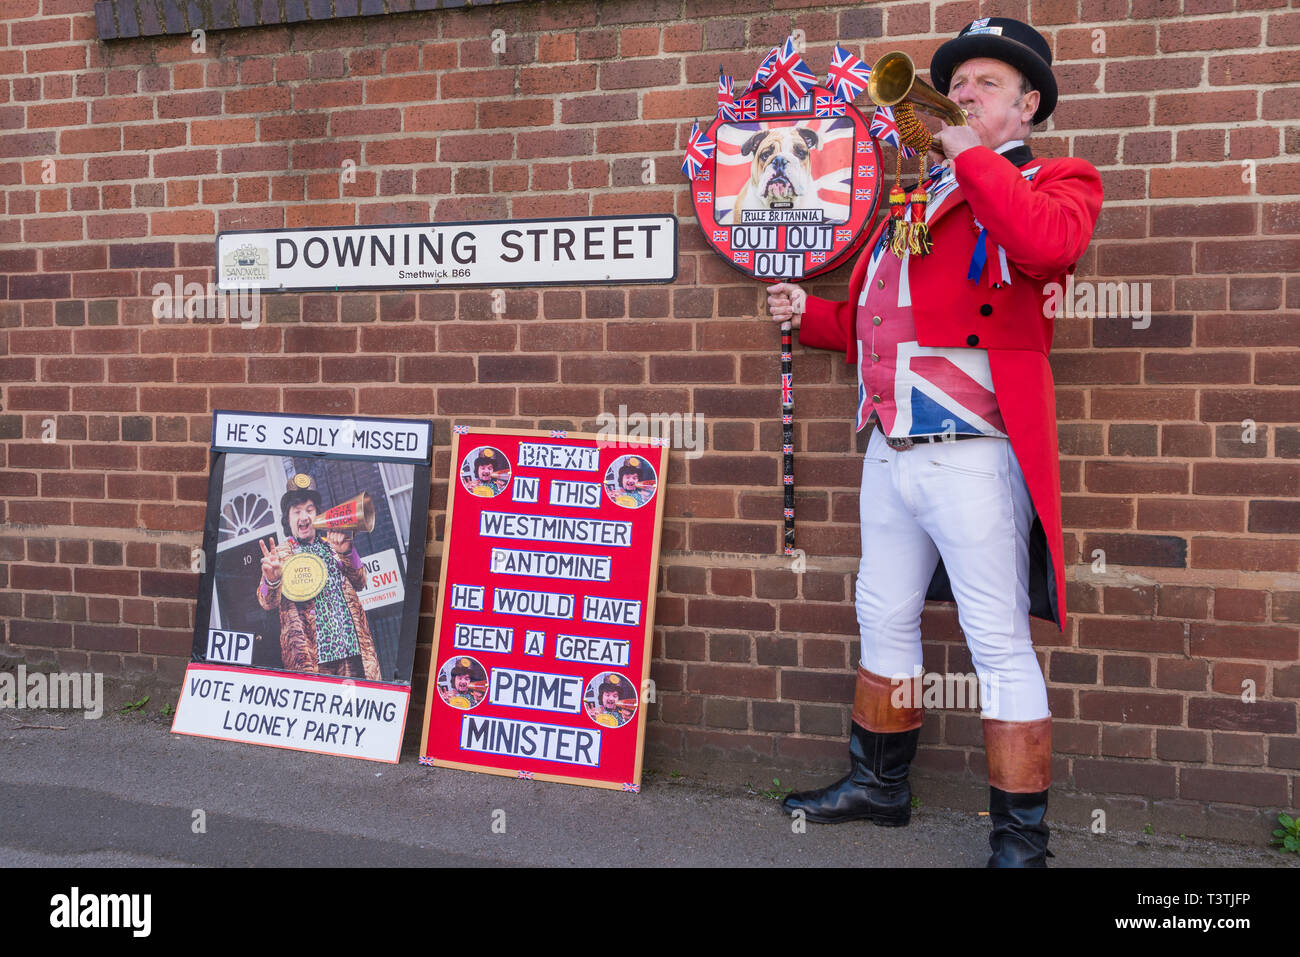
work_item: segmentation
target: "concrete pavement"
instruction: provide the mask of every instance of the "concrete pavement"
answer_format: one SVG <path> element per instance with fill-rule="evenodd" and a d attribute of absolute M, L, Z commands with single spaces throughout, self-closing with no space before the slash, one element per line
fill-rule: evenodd
<path fill-rule="evenodd" d="M 908 829 L 808 824 L 801 834 L 761 788 L 706 783 L 667 769 L 650 769 L 639 795 L 418 766 L 410 752 L 395 766 L 169 734 L 169 720 L 158 714 L 109 714 L 92 722 L 73 712 L 0 711 L 0 866 L 433 866 L 980 867 L 987 856 L 987 817 L 922 803 Z M 1297 867 L 1296 857 L 1261 847 L 1113 831 L 1103 834 L 1052 821 L 1055 867 Z M 62 731 L 21 725 L 55 725 Z"/>

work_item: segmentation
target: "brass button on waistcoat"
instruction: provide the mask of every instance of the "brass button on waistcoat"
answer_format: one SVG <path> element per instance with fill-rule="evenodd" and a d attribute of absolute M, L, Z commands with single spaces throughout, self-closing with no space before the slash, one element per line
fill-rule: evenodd
<path fill-rule="evenodd" d="M 872 317 L 873 325 L 879 326 L 882 322 L 882 318 L 878 315 Z"/>

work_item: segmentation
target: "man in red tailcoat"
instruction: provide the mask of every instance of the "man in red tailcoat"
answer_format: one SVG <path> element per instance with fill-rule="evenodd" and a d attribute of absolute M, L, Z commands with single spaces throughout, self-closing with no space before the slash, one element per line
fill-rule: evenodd
<path fill-rule="evenodd" d="M 1030 640 L 1030 615 L 1064 624 L 1065 594 L 1054 386 L 1048 359 L 1054 329 L 1044 287 L 1063 280 L 1090 241 L 1103 198 L 1099 174 L 1082 159 L 1035 159 L 1026 143 L 1032 126 L 1050 117 L 1057 97 L 1049 44 L 1032 27 L 1011 18 L 977 19 L 937 50 L 930 64 L 931 84 L 967 112 L 968 126 L 942 126 L 933 143 L 948 161 L 926 185 L 925 217 L 933 247 L 927 255 L 897 254 L 873 234 L 854 268 L 848 302 L 827 302 L 785 282 L 769 288 L 769 309 L 776 320 L 793 319 L 805 346 L 842 350 L 859 368 L 858 429 L 870 428 L 861 490 L 862 556 L 856 592 L 862 656 L 854 699 L 850 774 L 834 785 L 788 797 L 784 807 L 821 823 L 868 818 L 878 825 L 901 826 L 910 821 L 909 771 L 922 721 L 920 617 L 925 599 L 954 601 L 979 680 L 990 789 L 992 867 L 1045 866 L 1048 832 L 1045 817 L 1051 769 L 1050 722 L 1045 683 Z"/>

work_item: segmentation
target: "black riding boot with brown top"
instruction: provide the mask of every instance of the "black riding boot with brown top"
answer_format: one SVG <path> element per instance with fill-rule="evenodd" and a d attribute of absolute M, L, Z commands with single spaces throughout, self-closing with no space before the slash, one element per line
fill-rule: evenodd
<path fill-rule="evenodd" d="M 808 820 L 819 824 L 868 819 L 878 826 L 905 826 L 910 822 L 911 792 L 907 777 L 916 749 L 923 717 L 919 678 L 897 683 L 859 667 L 854 704 L 850 743 L 850 773 L 835 783 L 817 790 L 793 793 L 783 801 L 783 808 L 791 813 L 802 811 Z M 900 708 L 896 701 L 910 706 Z"/>
<path fill-rule="evenodd" d="M 1019 722 L 984 719 L 983 724 L 990 790 L 990 816 L 993 827 L 989 840 L 992 853 L 987 865 L 991 868 L 1045 868 L 1049 833 L 1045 818 L 1051 775 L 1051 721 L 1049 717 L 1033 721 Z"/>

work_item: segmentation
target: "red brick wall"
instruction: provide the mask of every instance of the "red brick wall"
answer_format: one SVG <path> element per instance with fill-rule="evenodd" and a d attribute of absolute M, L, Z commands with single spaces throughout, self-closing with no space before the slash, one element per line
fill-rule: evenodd
<path fill-rule="evenodd" d="M 678 167 L 692 120 L 712 114 L 717 66 L 746 79 L 765 50 L 798 28 L 820 74 L 837 39 L 870 60 L 899 47 L 925 65 L 936 45 L 977 14 L 1028 17 L 1052 40 L 1063 97 L 1054 119 L 1031 140 L 1040 155 L 1081 155 L 1102 169 L 1107 204 L 1077 279 L 1151 283 L 1153 314 L 1148 329 L 1117 319 L 1061 318 L 1056 345 L 1070 624 L 1064 633 L 1035 625 L 1055 717 L 1056 782 L 1083 792 L 1134 796 L 1143 807 L 1295 806 L 1300 753 L 1295 712 L 1300 695 L 1300 391 L 1300 166 L 1300 15 L 1281 0 L 1070 0 L 812 5 L 784 0 L 551 2 L 209 33 L 200 55 L 186 36 L 100 43 L 89 0 L 7 0 L 0 35 L 0 353 L 1 612 L 8 649 L 76 668 L 181 671 L 190 643 L 211 408 L 432 416 L 438 440 L 424 611 L 432 611 L 450 421 L 592 429 L 600 411 L 699 412 L 708 420 L 707 457 L 674 456 L 665 518 L 649 745 L 657 753 L 824 766 L 841 762 L 857 643 L 852 599 L 859 463 L 850 424 L 853 375 L 837 355 L 801 349 L 796 358 L 799 539 L 810 569 L 800 577 L 781 556 L 776 342 L 754 282 L 744 282 L 702 245 Z M 155 282 L 210 281 L 218 229 L 671 211 L 682 217 L 679 281 L 666 287 L 510 289 L 504 316 L 491 312 L 491 291 L 273 295 L 262 326 L 154 320 L 149 292 Z M 977 714 L 931 714 L 921 766 L 983 778 Z M 970 671 L 951 608 L 926 612 L 926 663 L 936 670 Z M 843 296 L 846 270 L 816 284 Z M 355 183 L 340 183 L 344 159 L 357 162 Z M 1242 703 L 1243 680 L 1254 681 L 1257 701 Z"/>

